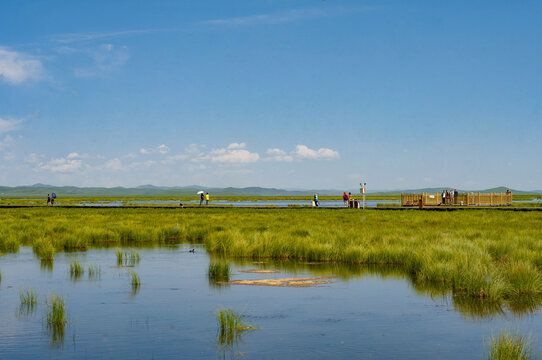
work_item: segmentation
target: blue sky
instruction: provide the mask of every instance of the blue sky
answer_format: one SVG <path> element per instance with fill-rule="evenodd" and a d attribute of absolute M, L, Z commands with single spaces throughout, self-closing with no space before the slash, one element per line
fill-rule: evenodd
<path fill-rule="evenodd" d="M 542 9 L 542 2 L 482 2 L 289 0 L 201 1 L 27 1 L 5 0 L 0 3 L 0 184 L 13 186 L 37 183 L 84 186 L 134 186 L 150 183 L 155 185 L 258 186 L 290 188 L 355 188 L 363 178 L 370 190 L 448 186 L 472 190 L 502 185 L 529 190 L 542 188 Z"/>

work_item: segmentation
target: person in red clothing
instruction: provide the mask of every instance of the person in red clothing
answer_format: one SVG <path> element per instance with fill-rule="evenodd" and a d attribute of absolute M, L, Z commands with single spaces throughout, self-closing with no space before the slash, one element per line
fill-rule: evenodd
<path fill-rule="evenodd" d="M 345 191 L 343 194 L 343 196 L 344 206 L 347 207 L 348 207 L 349 197 L 346 193 Z"/>

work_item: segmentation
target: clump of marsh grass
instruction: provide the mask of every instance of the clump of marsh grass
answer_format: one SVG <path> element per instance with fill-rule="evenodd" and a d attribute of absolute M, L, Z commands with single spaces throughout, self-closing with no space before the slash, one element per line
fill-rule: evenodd
<path fill-rule="evenodd" d="M 0 254 L 5 253 L 17 253 L 19 249 L 19 244 L 18 240 L 14 237 L 7 234 L 3 235 L 0 235 Z"/>
<path fill-rule="evenodd" d="M 130 270 L 131 283 L 133 287 L 136 286 L 138 286 L 137 287 L 141 285 L 141 282 L 139 277 L 136 272 L 132 270 L 131 272 Z"/>
<path fill-rule="evenodd" d="M 67 322 L 66 318 L 65 303 L 64 298 L 56 294 L 52 294 L 54 295 L 50 295 L 47 301 L 47 310 L 46 319 L 47 329 L 52 337 L 51 343 L 54 345 L 58 345 L 62 344 L 64 340 L 65 326 Z"/>
<path fill-rule="evenodd" d="M 25 290 L 21 290 L 19 296 L 20 294 L 20 301 L 19 314 L 24 315 L 29 315 L 33 313 L 38 302 L 38 297 L 36 293 L 35 293 L 33 289 L 29 289 Z"/>
<path fill-rule="evenodd" d="M 138 292 L 141 284 L 141 280 L 140 278 L 135 271 L 131 270 L 130 273 L 131 282 L 132 292 L 132 296 L 135 296 Z"/>
<path fill-rule="evenodd" d="M 52 261 L 54 260 L 55 248 L 51 242 L 51 241 L 43 239 L 44 238 L 37 238 L 33 243 L 33 250 L 37 257 L 38 257 L 43 261 Z"/>
<path fill-rule="evenodd" d="M 213 262 L 209 264 L 208 271 L 208 279 L 211 284 L 216 284 L 222 282 L 228 282 L 231 273 L 230 264 L 223 262 Z"/>
<path fill-rule="evenodd" d="M 100 278 L 101 276 L 101 268 L 99 265 L 89 264 L 88 267 L 88 276 L 89 280 L 95 280 Z"/>
<path fill-rule="evenodd" d="M 508 329 L 496 335 L 489 338 L 487 342 L 487 347 L 484 354 L 484 358 L 488 360 L 527 360 L 534 359 L 534 355 L 532 349 L 532 342 L 530 336 L 524 335 L 519 332 L 519 330 L 512 334 Z"/>
<path fill-rule="evenodd" d="M 123 265 L 124 255 L 124 254 L 121 249 L 117 249 L 116 253 L 117 261 L 117 265 Z"/>
<path fill-rule="evenodd" d="M 224 309 L 215 311 L 215 316 L 217 323 L 218 328 L 217 335 L 217 340 L 219 344 L 231 346 L 239 340 L 243 331 L 250 330 L 255 330 L 256 328 L 249 324 L 243 322 L 241 314 L 237 313 L 231 309 Z"/>
<path fill-rule="evenodd" d="M 123 252 L 122 250 L 118 249 L 116 253 L 117 259 L 117 265 L 120 266 L 134 266 L 140 262 L 141 258 L 139 252 L 132 250 L 129 252 Z"/>
<path fill-rule="evenodd" d="M 70 276 L 72 280 L 78 280 L 84 273 L 84 268 L 79 262 L 75 261 L 74 260 L 71 264 L 70 262 Z"/>

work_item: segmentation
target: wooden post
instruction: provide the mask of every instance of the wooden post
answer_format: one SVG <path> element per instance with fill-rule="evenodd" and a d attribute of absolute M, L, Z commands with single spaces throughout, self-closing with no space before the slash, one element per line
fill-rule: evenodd
<path fill-rule="evenodd" d="M 478 192 L 478 198 L 477 205 L 480 206 L 481 205 L 480 192 Z"/>
<path fill-rule="evenodd" d="M 493 193 L 490 193 L 490 204 L 492 207 L 493 203 Z"/>

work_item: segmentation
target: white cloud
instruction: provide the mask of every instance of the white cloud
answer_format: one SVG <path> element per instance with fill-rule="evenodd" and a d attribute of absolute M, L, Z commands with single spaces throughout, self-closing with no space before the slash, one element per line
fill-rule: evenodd
<path fill-rule="evenodd" d="M 72 159 L 80 157 L 80 155 L 76 152 L 71 152 L 73 153 L 69 153 L 67 157 L 67 159 Z"/>
<path fill-rule="evenodd" d="M 339 159 L 339 154 L 338 152 L 328 148 L 321 148 L 317 150 L 310 149 L 305 145 L 297 145 L 293 153 L 297 157 L 307 159 Z"/>
<path fill-rule="evenodd" d="M 271 148 L 266 151 L 267 157 L 263 160 L 269 161 L 273 161 L 290 162 L 295 160 L 312 159 L 318 160 L 333 159 L 339 159 L 339 154 L 338 152 L 328 148 L 321 148 L 317 150 L 310 149 L 305 145 L 297 145 L 294 150 L 289 153 L 281 149 L 277 148 Z"/>
<path fill-rule="evenodd" d="M 48 162 L 46 163 L 40 163 L 38 166 L 39 169 L 44 170 L 48 170 L 52 172 L 65 173 L 73 173 L 81 169 L 82 165 L 82 161 L 80 160 L 61 158 L 53 159 Z"/>
<path fill-rule="evenodd" d="M 170 150 L 168 146 L 164 144 L 162 144 L 153 149 L 148 149 L 142 148 L 139 150 L 140 154 L 147 155 L 155 153 L 159 153 L 163 155 L 167 154 Z"/>
<path fill-rule="evenodd" d="M 231 143 L 227 148 L 223 149 L 214 149 L 206 156 L 203 158 L 209 158 L 212 162 L 227 163 L 250 163 L 258 161 L 260 157 L 258 153 L 252 153 L 244 149 L 246 145 L 245 143 Z"/>
<path fill-rule="evenodd" d="M 11 131 L 19 129 L 20 125 L 23 121 L 22 119 L 6 119 L 0 118 L 0 133 L 8 132 Z"/>
<path fill-rule="evenodd" d="M 28 80 L 35 80 L 41 78 L 42 68 L 42 64 L 40 60 L 36 59 L 31 56 L 18 52 L 6 50 L 5 48 L 0 47 L 0 77 L 9 83 L 17 85 Z"/>
<path fill-rule="evenodd" d="M 242 142 L 243 143 L 237 143 L 235 142 L 228 145 L 227 149 L 242 149 L 246 148 L 246 143 Z"/>
<path fill-rule="evenodd" d="M 287 153 L 286 151 L 276 148 L 271 148 L 266 151 L 266 154 L 269 156 L 264 159 L 267 161 L 275 161 L 286 162 L 290 162 L 294 160 L 293 156 L 288 154 Z"/>
<path fill-rule="evenodd" d="M 168 153 L 169 151 L 169 147 L 164 144 L 157 146 L 157 151 L 162 154 L 164 155 Z"/>

